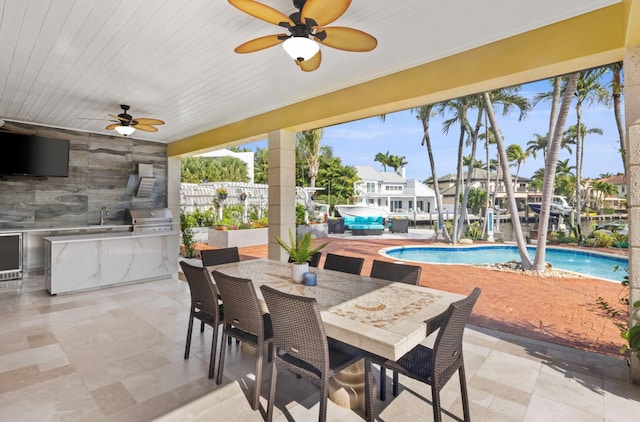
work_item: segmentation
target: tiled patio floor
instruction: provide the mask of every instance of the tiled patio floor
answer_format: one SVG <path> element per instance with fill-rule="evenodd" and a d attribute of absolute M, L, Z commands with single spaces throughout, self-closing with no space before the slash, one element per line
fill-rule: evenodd
<path fill-rule="evenodd" d="M 45 291 L 42 277 L 29 277 L 17 288 L 0 289 L 0 421 L 165 421 L 263 421 L 269 382 L 269 364 L 265 368 L 260 413 L 250 410 L 247 390 L 253 388 L 253 357 L 239 351 L 234 344 L 229 350 L 224 382 L 220 387 L 206 377 L 211 334 L 210 328 L 202 335 L 195 331 L 190 360 L 183 360 L 189 302 L 188 286 L 176 278 L 53 297 Z M 585 349 L 598 349 L 599 344 L 618 343 L 616 339 L 604 341 L 605 325 L 596 326 L 597 317 L 588 324 L 582 311 L 593 308 L 592 295 L 609 293 L 608 285 L 590 284 L 584 280 L 539 280 L 464 267 L 457 272 L 451 267 L 425 266 L 422 282 L 433 287 L 466 293 L 476 284 L 484 289 L 465 337 L 465 356 L 473 421 L 610 421 L 635 420 L 640 408 L 640 387 L 629 384 L 625 360 L 531 339 L 535 335 L 556 341 L 564 336 L 561 328 L 577 327 L 566 334 L 570 341 Z M 319 390 L 287 373 L 280 376 L 276 421 L 317 420 Z M 376 403 L 377 421 L 431 420 L 430 388 L 401 377 L 402 390 L 398 398 Z M 369 241 L 330 239 L 329 251 L 368 256 L 365 275 L 377 250 L 397 240 L 373 239 Z M 442 394 L 445 420 L 459 420 L 461 409 L 458 386 L 454 378 Z M 328 421 L 361 421 L 364 415 L 329 403 Z M 243 260 L 266 256 L 266 247 L 241 249 Z M 553 321 L 551 308 L 562 308 L 558 314 L 582 323 Z M 550 311 L 534 310 L 545 305 Z M 518 331 L 522 336 L 505 333 Z"/>

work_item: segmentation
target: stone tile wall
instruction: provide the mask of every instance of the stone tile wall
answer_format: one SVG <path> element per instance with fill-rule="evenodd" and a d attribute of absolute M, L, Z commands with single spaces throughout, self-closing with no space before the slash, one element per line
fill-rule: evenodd
<path fill-rule="evenodd" d="M 128 224 L 126 210 L 137 208 L 158 208 L 167 206 L 167 167 L 166 144 L 140 140 L 118 136 L 107 136 L 10 122 L 6 122 L 0 131 L 9 131 L 70 140 L 69 177 L 56 177 L 44 178 L 11 176 L 0 178 L 0 230 L 85 226 L 100 223 L 100 209 L 104 206 L 110 209 L 106 224 Z M 138 184 L 138 163 L 153 164 L 153 172 L 156 180 L 151 196 L 142 198 L 135 196 Z"/>

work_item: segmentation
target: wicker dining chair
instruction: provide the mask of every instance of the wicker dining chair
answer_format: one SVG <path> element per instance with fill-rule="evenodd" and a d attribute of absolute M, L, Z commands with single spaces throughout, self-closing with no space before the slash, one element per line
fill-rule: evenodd
<path fill-rule="evenodd" d="M 463 348 L 462 343 L 465 326 L 481 290 L 476 287 L 469 296 L 459 301 L 452 303 L 446 311 L 437 318 L 440 324 L 428 323 L 428 331 L 427 335 L 439 328 L 433 349 L 419 344 L 397 361 L 386 360 L 384 366 L 394 371 L 393 388 L 393 395 L 397 397 L 398 389 L 398 373 L 431 385 L 434 422 L 441 422 L 440 391 L 454 374 L 458 370 L 461 391 L 464 421 L 470 421 L 470 415 L 463 356 Z"/>
<path fill-rule="evenodd" d="M 319 421 L 326 421 L 329 379 L 336 373 L 363 358 L 363 352 L 355 347 L 327 338 L 316 299 L 288 294 L 262 284 L 260 288 L 270 313 L 273 326 L 273 343 L 275 351 L 272 362 L 271 384 L 266 418 L 268 422 L 272 421 L 278 370 L 278 364 L 321 387 Z M 366 395 L 366 415 L 371 415 L 372 407 L 370 397 Z M 365 380 L 371 380 L 370 375 Z"/>
<path fill-rule="evenodd" d="M 422 269 L 421 266 L 396 263 L 386 261 L 376 260 L 374 258 L 370 275 L 370 277 L 400 282 L 408 284 L 418 285 L 420 278 Z"/>
<path fill-rule="evenodd" d="M 331 253 L 327 253 L 324 264 L 323 268 L 326 269 L 344 272 L 353 274 L 360 275 L 364 262 L 364 258 L 347 256 L 336 254 Z"/>
<path fill-rule="evenodd" d="M 207 269 L 202 267 L 192 265 L 184 261 L 180 261 L 180 265 L 189 286 L 191 297 L 191 303 L 187 337 L 184 356 L 184 360 L 189 358 L 194 318 L 199 319 L 202 324 L 202 332 L 205 324 L 213 327 L 213 334 L 210 358 L 208 378 L 213 378 L 215 369 L 215 360 L 219 328 L 221 321 L 217 296 L 211 277 Z"/>
<path fill-rule="evenodd" d="M 204 249 L 200 251 L 203 266 L 206 267 L 215 265 L 219 265 L 227 263 L 239 262 L 240 260 L 239 252 L 238 247 L 228 247 L 230 248 L 210 249 Z"/>
<path fill-rule="evenodd" d="M 262 378 L 263 354 L 264 345 L 269 344 L 269 361 L 271 361 L 273 352 L 272 339 L 272 327 L 270 315 L 262 311 L 252 280 L 227 275 L 217 271 L 213 271 L 213 277 L 216 283 L 224 305 L 223 334 L 222 345 L 227 338 L 231 337 L 254 346 L 256 350 L 255 382 L 254 393 L 251 403 L 252 409 L 257 410 L 259 405 L 260 391 Z M 226 346 L 221 348 L 216 384 L 222 384 Z"/>
<path fill-rule="evenodd" d="M 420 279 L 422 268 L 419 266 L 395 263 L 386 261 L 376 260 L 374 258 L 370 275 L 373 278 L 375 278 L 415 285 L 418 285 Z M 386 371 L 382 361 L 378 361 L 374 360 L 374 363 L 381 364 L 380 369 L 380 375 L 381 383 L 379 393 L 380 400 L 386 400 Z"/>
<path fill-rule="evenodd" d="M 311 258 L 308 262 L 310 267 L 318 267 L 322 256 L 322 252 L 318 251 L 319 252 L 314 253 Z M 295 261 L 290 257 L 289 256 L 288 262 L 291 263 Z"/>

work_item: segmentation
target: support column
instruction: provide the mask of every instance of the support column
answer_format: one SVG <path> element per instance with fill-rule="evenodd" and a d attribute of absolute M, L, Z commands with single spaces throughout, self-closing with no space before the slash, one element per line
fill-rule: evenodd
<path fill-rule="evenodd" d="M 181 191 L 181 158 L 169 157 L 167 161 L 167 207 L 171 211 L 173 218 L 175 230 L 180 231 Z"/>
<path fill-rule="evenodd" d="M 627 126 L 627 161 L 626 170 L 628 213 L 629 235 L 629 291 L 630 304 L 640 300 L 640 44 L 627 48 L 624 59 L 625 89 L 625 119 Z M 633 383 L 640 385 L 640 360 L 631 355 L 631 375 Z M 640 323 L 640 310 L 630 307 L 630 326 Z"/>
<path fill-rule="evenodd" d="M 268 258 L 283 261 L 288 260 L 288 255 L 276 242 L 276 236 L 280 237 L 288 242 L 289 230 L 295 234 L 295 167 L 296 163 L 295 148 L 295 132 L 281 130 L 268 133 L 268 145 L 269 155 L 268 184 L 269 188 L 268 197 L 269 222 L 268 235 L 269 239 L 268 248 Z"/>

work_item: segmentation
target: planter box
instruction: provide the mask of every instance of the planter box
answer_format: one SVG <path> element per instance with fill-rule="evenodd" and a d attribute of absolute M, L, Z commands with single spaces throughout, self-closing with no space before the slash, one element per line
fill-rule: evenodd
<path fill-rule="evenodd" d="M 328 237 L 328 227 L 327 223 L 321 223 L 317 224 L 302 225 L 297 226 L 297 236 L 301 236 L 308 232 L 311 232 L 315 238 L 319 238 Z"/>
<path fill-rule="evenodd" d="M 208 234 L 208 245 L 221 248 L 231 247 L 235 246 L 240 247 L 262 245 L 268 243 L 268 227 L 249 229 L 237 230 L 221 230 L 209 229 Z"/>
<path fill-rule="evenodd" d="M 190 229 L 193 234 L 193 239 L 194 243 L 206 243 L 208 240 L 208 234 L 209 228 L 207 227 L 194 227 Z"/>
<path fill-rule="evenodd" d="M 328 233 L 337 233 L 339 234 L 344 233 L 345 229 L 344 223 L 344 219 L 341 217 L 339 218 L 331 218 L 327 220 L 328 228 Z"/>
<path fill-rule="evenodd" d="M 400 219 L 396 218 L 394 219 L 390 219 L 389 222 L 389 229 L 391 233 L 408 233 L 408 229 L 410 220 L 406 219 Z"/>

